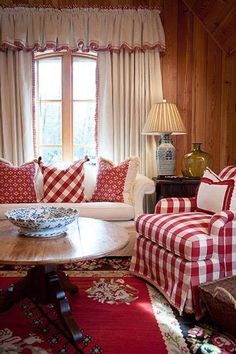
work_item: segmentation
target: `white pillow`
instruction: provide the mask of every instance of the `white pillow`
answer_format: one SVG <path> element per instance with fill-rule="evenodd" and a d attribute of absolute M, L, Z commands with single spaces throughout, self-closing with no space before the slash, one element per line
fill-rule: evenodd
<path fill-rule="evenodd" d="M 203 175 L 202 178 L 206 178 L 210 179 L 213 183 L 214 182 L 222 181 L 222 179 L 215 173 L 209 168 L 207 167 L 205 170 Z"/>
<path fill-rule="evenodd" d="M 207 168 L 201 180 L 196 196 L 197 210 L 200 211 L 212 214 L 217 213 L 223 210 L 236 210 L 236 193 L 235 180 L 231 179 L 227 180 L 223 180 L 212 171 L 208 168 Z"/>

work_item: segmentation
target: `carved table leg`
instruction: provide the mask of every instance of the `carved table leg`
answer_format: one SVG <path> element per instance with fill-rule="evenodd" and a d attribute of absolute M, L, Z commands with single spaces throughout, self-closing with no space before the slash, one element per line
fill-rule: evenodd
<path fill-rule="evenodd" d="M 62 287 L 65 291 L 67 291 L 72 294 L 77 294 L 79 291 L 77 286 L 70 282 L 70 280 L 67 274 L 62 271 L 58 270 L 57 272 L 60 280 L 60 283 Z"/>
<path fill-rule="evenodd" d="M 65 293 L 60 284 L 61 279 L 60 278 L 58 273 L 56 272 L 51 272 L 47 274 L 48 280 L 48 286 L 51 299 L 51 301 L 50 302 L 54 304 L 56 308 L 64 323 L 64 324 L 71 334 L 75 342 L 80 341 L 82 338 L 82 334 L 79 330 L 77 325 L 74 319 L 73 319 L 69 304 Z M 74 287 L 73 290 L 75 290 Z"/>
<path fill-rule="evenodd" d="M 57 266 L 51 265 L 49 266 L 36 266 L 30 269 L 25 277 L 12 286 L 10 286 L 6 292 L 0 295 L 0 312 L 4 312 L 10 309 L 13 305 L 26 297 L 30 299 L 36 304 L 53 304 L 63 322 L 65 328 L 70 334 L 75 342 L 79 342 L 82 338 L 82 334 L 79 329 L 74 319 L 73 319 L 69 304 L 65 292 L 67 291 L 73 294 L 78 293 L 78 288 L 70 282 L 69 278 L 63 271 L 57 271 Z"/>
<path fill-rule="evenodd" d="M 27 289 L 29 282 L 28 283 L 29 280 L 27 276 L 15 284 L 10 286 L 7 290 L 7 291 L 0 295 L 0 313 L 3 312 L 7 311 L 16 303 L 27 297 Z"/>

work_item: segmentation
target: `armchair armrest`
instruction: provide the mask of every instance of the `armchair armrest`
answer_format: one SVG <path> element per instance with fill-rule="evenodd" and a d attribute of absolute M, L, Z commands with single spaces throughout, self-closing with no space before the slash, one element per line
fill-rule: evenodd
<path fill-rule="evenodd" d="M 214 239 L 213 246 L 213 257 L 217 259 L 220 265 L 220 269 L 221 277 L 231 276 L 236 273 L 235 263 L 236 255 L 236 211 L 226 210 L 228 211 L 222 211 L 216 214 L 211 217 L 208 229 L 210 236 Z"/>
<path fill-rule="evenodd" d="M 214 236 L 218 235 L 218 236 L 222 233 L 222 229 L 226 226 L 227 223 L 234 221 L 236 222 L 236 211 L 226 210 L 228 211 L 222 211 L 217 214 L 214 214 L 210 220 L 209 227 L 209 234 L 216 235 Z"/>
<path fill-rule="evenodd" d="M 191 212 L 195 211 L 196 207 L 196 199 L 195 197 L 187 198 L 179 198 L 173 197 L 171 198 L 166 198 L 160 199 L 156 205 L 155 209 L 155 213 L 159 214 L 166 213 L 172 213 L 187 212 Z"/>
<path fill-rule="evenodd" d="M 133 202 L 135 213 L 135 218 L 140 215 L 144 213 L 143 207 L 144 197 L 145 194 L 153 194 L 155 191 L 155 185 L 153 181 L 149 178 L 143 175 L 139 174 L 138 174 L 134 183 L 132 197 L 133 195 Z"/>

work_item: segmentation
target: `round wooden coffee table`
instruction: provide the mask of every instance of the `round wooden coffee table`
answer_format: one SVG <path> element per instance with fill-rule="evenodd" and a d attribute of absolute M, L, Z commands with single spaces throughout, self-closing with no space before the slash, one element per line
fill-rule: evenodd
<path fill-rule="evenodd" d="M 80 260 L 87 260 L 101 257 L 113 252 L 121 249 L 127 245 L 129 239 L 128 232 L 123 228 L 115 225 L 111 223 L 95 219 L 81 217 L 76 221 L 67 227 L 67 234 L 53 238 L 35 237 L 29 237 L 18 234 L 18 229 L 6 220 L 0 222 L 0 264 L 27 265 L 33 265 L 28 272 L 26 276 L 16 283 L 0 296 L 0 312 L 8 311 L 15 303 L 26 297 L 31 299 L 37 306 L 41 304 L 53 304 L 58 313 L 61 318 L 68 335 L 73 341 L 77 342 L 82 339 L 82 335 L 75 321 L 72 316 L 70 308 L 65 292 L 78 293 L 77 287 L 70 282 L 68 276 L 62 271 L 58 269 L 58 265 L 73 262 Z"/>

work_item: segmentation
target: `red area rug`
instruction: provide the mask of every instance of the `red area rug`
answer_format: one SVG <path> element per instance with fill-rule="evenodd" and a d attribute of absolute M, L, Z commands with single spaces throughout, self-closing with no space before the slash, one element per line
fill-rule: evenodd
<path fill-rule="evenodd" d="M 73 353 L 114 354 L 149 354 L 158 353 L 162 354 L 169 353 L 189 353 L 178 322 L 175 318 L 171 308 L 161 295 L 152 287 L 147 285 L 144 281 L 132 276 L 126 271 L 85 271 L 70 271 L 71 280 L 79 287 L 79 295 L 73 295 L 69 296 L 72 312 L 83 334 L 83 339 L 76 349 L 64 336 L 52 305 L 42 308 L 52 320 L 51 322 L 27 299 L 17 304 L 9 311 L 0 315 L 0 353 L 19 353 L 28 354 L 32 353 L 45 354 L 50 353 L 69 354 Z M 0 288 L 5 289 L 18 279 L 11 275 L 19 275 L 19 273 L 1 271 Z"/>

